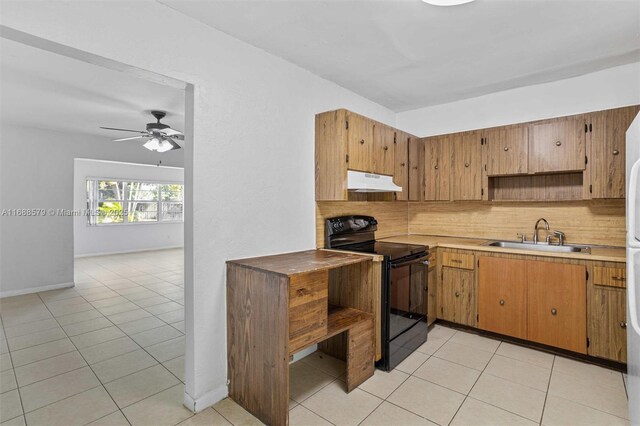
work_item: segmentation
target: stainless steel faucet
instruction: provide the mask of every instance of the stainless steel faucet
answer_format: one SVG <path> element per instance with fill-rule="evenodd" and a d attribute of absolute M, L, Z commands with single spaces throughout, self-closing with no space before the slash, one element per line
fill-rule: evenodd
<path fill-rule="evenodd" d="M 539 239 L 538 236 L 538 231 L 539 231 L 538 227 L 540 223 L 540 222 L 544 222 L 546 231 L 547 231 L 546 242 L 549 243 L 550 241 L 550 236 L 549 234 L 550 226 L 547 220 L 543 218 L 539 218 L 541 219 L 538 219 L 534 227 L 533 244 L 537 244 Z"/>

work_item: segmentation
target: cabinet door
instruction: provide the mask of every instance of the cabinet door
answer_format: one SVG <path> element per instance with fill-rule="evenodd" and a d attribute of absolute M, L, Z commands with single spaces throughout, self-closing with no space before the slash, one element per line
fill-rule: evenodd
<path fill-rule="evenodd" d="M 349 112 L 347 114 L 347 141 L 349 160 L 348 165 L 348 169 L 362 171 L 371 172 L 373 166 L 372 162 L 373 154 L 373 121 L 365 117 Z"/>
<path fill-rule="evenodd" d="M 434 265 L 429 268 L 428 275 L 428 288 L 427 295 L 428 293 L 427 308 L 427 321 L 429 325 L 435 321 L 437 317 L 437 284 L 437 269 Z"/>
<path fill-rule="evenodd" d="M 421 201 L 424 190 L 424 173 L 423 175 L 424 167 L 423 161 L 424 151 L 424 139 L 417 139 L 411 138 L 409 141 L 409 156 L 408 160 L 409 168 L 409 201 Z"/>
<path fill-rule="evenodd" d="M 478 328 L 523 339 L 527 339 L 527 269 L 525 260 L 509 259 L 483 256 L 479 258 L 478 279 Z"/>
<path fill-rule="evenodd" d="M 589 355 L 613 360 L 625 363 L 627 358 L 626 329 L 626 290 L 593 285 L 591 292 L 591 299 L 589 309 L 589 331 L 590 345 L 588 349 Z"/>
<path fill-rule="evenodd" d="M 579 171 L 585 169 L 585 140 L 584 121 L 570 118 L 563 120 L 542 124 L 534 125 L 529 147 L 529 172 L 535 173 L 561 171 Z"/>
<path fill-rule="evenodd" d="M 466 133 L 452 135 L 453 140 L 452 167 L 452 196 L 453 200 L 481 200 L 482 196 L 482 179 L 481 132 L 470 132 Z"/>
<path fill-rule="evenodd" d="M 625 198 L 625 157 L 626 131 L 638 112 L 638 106 L 630 107 L 604 111 L 592 114 L 589 124 L 590 151 L 589 161 L 591 184 L 591 198 Z"/>
<path fill-rule="evenodd" d="M 378 174 L 389 175 L 394 175 L 394 162 L 395 144 L 394 144 L 396 135 L 395 130 L 389 126 L 379 123 L 374 123 L 373 144 L 373 172 Z"/>
<path fill-rule="evenodd" d="M 586 268 L 582 265 L 578 265 L 536 261 L 527 261 L 528 291 L 528 315 L 527 330 L 528 340 L 586 354 Z"/>
<path fill-rule="evenodd" d="M 528 169 L 527 165 L 528 161 L 528 126 L 522 126 L 520 127 L 514 127 L 490 129 L 484 132 L 484 145 L 487 152 L 487 176 L 512 175 L 527 173 Z"/>
<path fill-rule="evenodd" d="M 409 189 L 408 184 L 408 155 L 409 135 L 400 131 L 396 131 L 394 161 L 394 183 L 403 188 L 402 192 L 396 193 L 396 200 L 401 200 L 405 201 L 408 200 Z"/>
<path fill-rule="evenodd" d="M 456 323 L 473 326 L 476 325 L 475 293 L 474 288 L 474 273 L 473 271 L 444 267 L 442 269 L 442 283 L 441 287 L 442 291 L 441 304 L 442 319 Z"/>
<path fill-rule="evenodd" d="M 424 139 L 424 200 L 429 201 L 446 201 L 450 200 L 450 171 L 451 159 L 450 154 L 451 142 L 449 136 Z"/>

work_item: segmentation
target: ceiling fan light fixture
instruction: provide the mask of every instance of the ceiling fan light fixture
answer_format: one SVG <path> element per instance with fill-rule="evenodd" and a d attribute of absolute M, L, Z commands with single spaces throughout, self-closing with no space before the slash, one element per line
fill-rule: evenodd
<path fill-rule="evenodd" d="M 455 6 L 465 4 L 471 2 L 475 0 L 421 0 L 425 3 L 436 6 Z"/>
<path fill-rule="evenodd" d="M 142 146 L 151 151 L 158 151 L 158 150 L 160 146 L 160 142 L 158 138 L 154 137 L 150 139 Z"/>
<path fill-rule="evenodd" d="M 174 148 L 172 144 L 167 139 L 163 139 L 159 144 L 157 149 L 156 150 L 161 153 L 164 152 L 172 150 Z"/>

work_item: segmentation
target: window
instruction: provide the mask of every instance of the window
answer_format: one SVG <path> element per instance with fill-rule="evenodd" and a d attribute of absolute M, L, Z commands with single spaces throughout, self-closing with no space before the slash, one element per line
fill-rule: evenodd
<path fill-rule="evenodd" d="M 130 180 L 122 181 L 102 179 L 87 179 L 87 197 L 88 219 L 89 225 L 98 225 L 136 223 L 183 222 L 183 184 L 134 181 Z"/>

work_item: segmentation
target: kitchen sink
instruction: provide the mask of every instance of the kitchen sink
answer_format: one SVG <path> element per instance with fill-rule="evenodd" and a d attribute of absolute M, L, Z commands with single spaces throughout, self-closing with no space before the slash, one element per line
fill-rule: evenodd
<path fill-rule="evenodd" d="M 503 241 L 491 241 L 491 242 L 484 244 L 489 246 L 525 250 L 568 253 L 584 253 L 591 254 L 591 247 L 587 246 L 569 245 L 554 245 L 542 242 L 535 244 L 531 242 Z"/>

